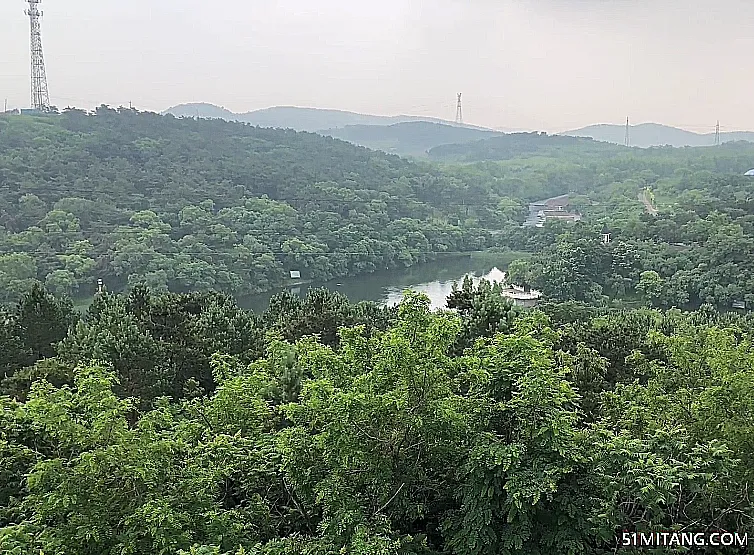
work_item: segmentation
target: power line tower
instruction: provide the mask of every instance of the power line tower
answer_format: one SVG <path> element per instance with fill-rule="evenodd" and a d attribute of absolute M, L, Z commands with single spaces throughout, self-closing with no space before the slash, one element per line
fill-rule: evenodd
<path fill-rule="evenodd" d="M 719 119 L 717 122 L 715 136 L 715 146 L 720 146 L 721 142 L 720 131 L 720 124 Z"/>
<path fill-rule="evenodd" d="M 457 102 L 456 123 L 458 124 L 462 124 L 463 122 L 462 105 L 462 93 L 458 93 L 457 96 Z"/>
<path fill-rule="evenodd" d="M 630 146 L 630 127 L 629 120 L 628 116 L 626 121 L 625 136 L 625 146 L 628 147 Z"/>
<path fill-rule="evenodd" d="M 29 9 L 24 12 L 29 16 L 31 37 L 30 45 L 31 57 L 31 98 L 32 108 L 45 111 L 50 107 L 48 88 L 42 46 L 40 20 L 43 14 L 38 7 L 42 0 L 25 0 L 29 5 Z"/>

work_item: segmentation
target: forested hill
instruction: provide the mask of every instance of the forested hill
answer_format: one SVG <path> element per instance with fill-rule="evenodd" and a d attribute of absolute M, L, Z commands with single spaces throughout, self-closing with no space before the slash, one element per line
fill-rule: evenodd
<path fill-rule="evenodd" d="M 0 305 L 0 353 L 0 555 L 530 555 L 534 554 L 613 555 L 627 539 L 664 537 L 670 547 L 646 552 L 735 554 L 754 536 L 754 315 L 729 312 L 754 305 L 754 180 L 742 175 L 754 158 L 754 143 L 703 149 L 629 149 L 577 139 L 531 135 L 481 141 L 459 157 L 484 160 L 436 169 L 318 135 L 101 108 L 95 115 L 0 116 Z M 325 289 L 275 295 L 261 314 L 243 310 L 226 294 L 257 290 L 285 280 L 289 269 L 317 279 L 417 263 L 443 252 L 484 248 L 495 241 L 536 254 L 507 267 L 513 281 L 543 291 L 544 301 L 534 309 L 519 308 L 502 295 L 502 286 L 467 279 L 447 296 L 447 310 L 432 311 L 428 297 L 408 291 L 397 308 L 358 303 Z M 542 229 L 521 227 L 527 201 L 571 190 L 571 205 L 585 216 L 579 223 L 547 222 Z M 97 276 L 129 290 L 97 294 L 83 315 L 61 294 L 93 289 Z M 693 533 L 694 551 L 677 546 Z"/>
<path fill-rule="evenodd" d="M 367 147 L 401 155 L 426 156 L 428 150 L 441 145 L 457 144 L 471 142 L 502 135 L 493 131 L 427 122 L 407 122 L 387 126 L 383 125 L 356 125 L 324 131 L 321 133 Z"/>
<path fill-rule="evenodd" d="M 623 152 L 624 147 L 598 142 L 588 138 L 569 137 L 533 132 L 531 133 L 512 133 L 460 144 L 449 144 L 437 146 L 429 150 L 429 158 L 440 161 L 463 162 L 474 162 L 490 160 L 504 160 L 539 155 L 554 155 L 593 154 L 608 155 Z"/>
<path fill-rule="evenodd" d="M 58 293 L 76 294 L 92 291 L 99 276 L 114 288 L 143 281 L 156 290 L 220 289 L 232 293 L 251 293 L 284 283 L 290 270 L 300 270 L 303 278 L 326 279 L 384 268 L 404 267 L 431 258 L 435 252 L 462 251 L 484 247 L 484 238 L 474 226 L 456 227 L 461 211 L 464 189 L 458 181 L 404 160 L 319 135 L 253 127 L 219 120 L 196 120 L 101 107 L 94 116 L 78 111 L 39 117 L 13 116 L 0 118 L 0 249 L 2 265 L 0 290 L 12 299 L 36 277 Z"/>
<path fill-rule="evenodd" d="M 633 149 L 582 139 L 531 134 L 507 135 L 473 143 L 438 147 L 452 159 L 481 162 L 439 166 L 417 163 L 316 134 L 261 128 L 218 120 L 200 120 L 102 108 L 93 116 L 77 111 L 40 117 L 4 116 L 0 124 L 0 303 L 12 302 L 36 280 L 55 293 L 90 298 L 100 277 L 109 289 L 118 290 L 143 283 L 158 292 L 220 290 L 240 297 L 291 283 L 290 271 L 299 271 L 302 279 L 318 281 L 411 266 L 453 253 L 500 247 L 539 253 L 534 262 L 517 273 L 555 299 L 602 302 L 604 296 L 630 296 L 638 289 L 643 272 L 655 272 L 664 292 L 652 298 L 659 307 L 707 302 L 726 305 L 754 302 L 754 284 L 751 280 L 752 180 L 741 175 L 754 165 L 754 143 L 733 143 L 702 149 Z M 522 229 L 528 202 L 570 192 L 572 207 L 583 214 L 583 223 L 575 229 Z M 636 249 L 637 263 L 628 270 L 616 271 L 598 239 L 604 223 Z M 563 255 L 561 247 L 576 241 L 585 242 L 577 250 L 590 255 L 590 271 L 549 272 Z M 659 217 L 647 216 L 640 198 L 650 190 L 655 192 Z"/>
<path fill-rule="evenodd" d="M 393 116 L 372 115 L 339 110 L 290 106 L 278 106 L 242 113 L 235 113 L 221 107 L 205 103 L 194 103 L 175 106 L 166 110 L 163 114 L 171 114 L 178 117 L 217 118 L 245 123 L 261 127 L 288 128 L 301 131 L 317 132 L 354 125 L 384 126 L 407 122 L 429 122 L 450 124 L 451 122 L 429 117 L 401 115 Z"/>

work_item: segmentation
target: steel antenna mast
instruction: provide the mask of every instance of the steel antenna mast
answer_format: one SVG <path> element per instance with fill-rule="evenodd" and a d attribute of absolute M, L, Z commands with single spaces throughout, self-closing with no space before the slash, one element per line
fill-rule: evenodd
<path fill-rule="evenodd" d="M 457 96 L 457 104 L 456 123 L 458 124 L 462 124 L 463 122 L 462 103 L 462 93 L 458 93 Z"/>
<path fill-rule="evenodd" d="M 50 105 L 47 81 L 42 46 L 40 21 L 43 14 L 39 9 L 39 5 L 42 0 L 26 0 L 30 7 L 24 12 L 30 18 L 30 41 L 31 63 L 31 103 L 33 109 L 45 111 L 49 109 Z"/>

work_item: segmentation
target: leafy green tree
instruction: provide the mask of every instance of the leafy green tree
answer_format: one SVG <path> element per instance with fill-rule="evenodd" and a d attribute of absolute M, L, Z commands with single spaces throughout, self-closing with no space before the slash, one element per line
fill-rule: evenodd
<path fill-rule="evenodd" d="M 344 295 L 324 288 L 310 289 L 304 299 L 287 291 L 273 296 L 264 315 L 266 326 L 279 333 L 288 341 L 296 341 L 306 336 L 316 335 L 323 344 L 335 347 L 339 342 L 338 330 L 343 327 L 363 324 L 370 331 L 375 329 L 384 330 L 393 320 L 395 311 L 389 308 L 382 308 L 373 303 L 361 303 L 353 306 Z"/>
<path fill-rule="evenodd" d="M 56 270 L 46 276 L 45 283 L 46 287 L 55 294 L 69 297 L 76 291 L 78 284 L 74 274 L 67 270 Z"/>
<path fill-rule="evenodd" d="M 29 289 L 36 279 L 37 269 L 35 260 L 28 254 L 15 253 L 13 254 L 0 254 L 0 290 L 4 302 L 14 301 L 23 293 Z"/>
<path fill-rule="evenodd" d="M 417 555 L 555 552 L 606 554 L 614 551 L 616 530 L 655 531 L 718 527 L 752 532 L 750 496 L 752 356 L 751 318 L 705 309 L 692 313 L 583 308 L 580 314 L 553 307 L 516 316 L 501 332 L 463 322 L 494 289 L 465 283 L 450 299 L 458 312 L 431 313 L 427 297 L 409 293 L 388 320 L 339 328 L 336 348 L 307 333 L 294 342 L 282 339 L 277 319 L 263 341 L 261 358 L 248 352 L 246 319 L 224 295 L 156 295 L 137 287 L 127 296 L 99 295 L 83 321 L 61 347 L 60 359 L 47 359 L 16 375 L 32 382 L 28 395 L 0 400 L 0 543 L 13 552 L 137 553 L 282 554 L 388 553 Z M 197 373 L 166 384 L 183 386 L 181 398 L 156 397 L 160 368 L 177 377 L 183 362 L 211 352 L 212 389 L 204 388 Z M 294 315 L 304 301 L 280 296 L 274 309 L 282 314 L 288 300 Z M 149 368 L 138 358 L 149 349 L 162 364 Z M 455 347 L 466 332 L 473 339 L 461 354 Z"/>
<path fill-rule="evenodd" d="M 262 339 L 264 332 L 261 321 L 252 314 L 240 310 L 230 298 L 221 294 L 170 294 L 154 295 L 146 288 L 138 286 L 126 297 L 107 294 L 98 296 L 83 319 L 60 346 L 59 356 L 72 365 L 87 364 L 92 360 L 110 364 L 118 377 L 118 393 L 126 397 L 136 397 L 148 404 L 161 396 L 168 395 L 176 399 L 184 396 L 187 387 L 197 386 L 205 392 L 213 391 L 215 385 L 210 366 L 211 357 L 217 353 L 240 356 L 243 361 L 255 360 L 263 353 Z"/>
<path fill-rule="evenodd" d="M 110 294 L 105 294 L 97 297 L 85 316 L 62 342 L 58 348 L 60 358 L 72 366 L 87 365 L 94 361 L 105 363 L 111 367 L 117 377 L 118 393 L 124 397 L 134 397 L 147 403 L 160 396 L 167 394 L 175 378 L 175 370 L 169 364 L 160 348 L 160 343 L 141 324 L 138 318 L 129 312 L 124 299 Z"/>
<path fill-rule="evenodd" d="M 47 206 L 37 195 L 28 193 L 21 196 L 18 200 L 19 216 L 22 217 L 27 226 L 36 225 L 39 221 L 43 219 L 47 211 Z"/>
<path fill-rule="evenodd" d="M 462 328 L 457 340 L 456 348 L 460 352 L 469 347 L 478 339 L 484 337 L 492 337 L 498 333 L 509 333 L 513 328 L 513 323 L 519 311 L 510 300 L 502 295 L 502 284 L 494 284 L 482 279 L 476 288 L 468 275 L 459 289 L 455 283 L 452 291 L 447 300 L 447 307 L 458 312 L 462 318 Z"/>
<path fill-rule="evenodd" d="M 656 271 L 646 271 L 641 273 L 641 276 L 636 288 L 644 297 L 648 301 L 652 304 L 656 304 L 661 298 L 664 284 L 662 279 Z"/>
<path fill-rule="evenodd" d="M 13 314 L 0 308 L 0 373 L 3 378 L 9 377 L 22 367 L 33 362 L 33 355 L 20 336 L 20 331 L 17 325 Z"/>
<path fill-rule="evenodd" d="M 34 360 L 55 356 L 57 343 L 66 337 L 69 329 L 77 318 L 72 303 L 68 298 L 58 299 L 45 290 L 41 285 L 35 283 L 28 292 L 21 296 L 15 308 L 15 323 L 18 328 L 20 338 L 24 345 L 32 354 Z"/>

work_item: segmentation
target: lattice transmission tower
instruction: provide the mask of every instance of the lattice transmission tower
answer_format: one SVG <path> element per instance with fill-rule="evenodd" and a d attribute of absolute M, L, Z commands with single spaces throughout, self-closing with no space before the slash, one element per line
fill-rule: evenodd
<path fill-rule="evenodd" d="M 720 131 L 720 123 L 718 119 L 716 126 L 715 139 L 715 143 L 714 141 L 715 146 L 720 146 L 721 142 Z"/>
<path fill-rule="evenodd" d="M 462 124 L 463 122 L 462 103 L 462 93 L 458 93 L 457 96 L 457 102 L 456 123 L 458 124 Z"/>
<path fill-rule="evenodd" d="M 24 12 L 30 18 L 30 24 L 31 80 L 31 100 L 32 108 L 45 111 L 49 109 L 50 105 L 47 81 L 42 46 L 40 21 L 43 14 L 39 9 L 39 5 L 42 0 L 26 0 L 30 7 Z"/>
<path fill-rule="evenodd" d="M 625 138 L 624 143 L 626 147 L 630 147 L 630 124 L 629 119 L 627 116 L 626 123 L 625 134 Z"/>

